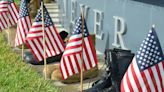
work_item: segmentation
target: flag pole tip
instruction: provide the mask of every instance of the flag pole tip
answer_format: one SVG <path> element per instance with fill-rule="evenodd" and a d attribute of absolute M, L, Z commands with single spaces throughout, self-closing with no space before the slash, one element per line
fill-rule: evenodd
<path fill-rule="evenodd" d="M 153 24 L 152 27 L 155 28 L 155 24 Z"/>

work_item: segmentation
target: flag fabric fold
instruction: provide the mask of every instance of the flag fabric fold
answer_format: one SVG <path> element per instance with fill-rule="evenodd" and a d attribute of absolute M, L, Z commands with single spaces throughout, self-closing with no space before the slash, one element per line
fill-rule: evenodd
<path fill-rule="evenodd" d="M 96 59 L 96 54 L 93 44 L 92 46 L 92 41 L 89 34 L 86 24 L 85 20 L 84 23 L 84 47 L 83 47 L 82 46 L 82 17 L 79 17 L 79 18 L 76 23 L 72 35 L 69 39 L 66 47 L 61 59 L 60 66 L 60 68 L 63 79 L 67 79 L 68 77 L 73 75 L 76 74 L 80 73 L 81 69 L 81 65 L 82 59 L 83 57 L 83 67 L 84 71 L 88 70 L 96 66 L 98 62 L 97 57 Z M 83 48 L 83 54 L 82 56 L 82 48 Z"/>
<path fill-rule="evenodd" d="M 9 1 L 3 0 L 1 1 L 0 2 L 0 30 L 2 30 L 6 28 L 10 27 L 16 24 L 18 20 L 18 9 L 16 5 L 13 0 L 7 0 Z"/>
<path fill-rule="evenodd" d="M 54 56 L 60 54 L 64 51 L 64 43 L 56 29 L 56 28 L 52 21 L 51 17 L 50 17 L 48 12 L 45 6 L 43 6 L 44 8 L 44 20 L 45 36 L 46 54 L 46 58 Z M 44 55 L 43 50 L 44 50 L 43 43 L 43 39 L 42 22 L 42 9 L 40 8 L 38 13 L 36 17 L 34 23 L 33 21 L 32 27 L 31 27 L 26 39 L 27 39 L 27 44 L 28 46 L 31 50 L 37 61 L 42 61 L 44 59 Z"/>
<path fill-rule="evenodd" d="M 32 24 L 31 21 L 28 9 L 27 5 L 26 0 L 21 0 L 20 9 L 18 22 L 17 26 L 17 30 L 15 40 L 15 46 L 18 46 L 25 43 L 25 40 L 29 30 L 30 29 Z"/>
<path fill-rule="evenodd" d="M 164 92 L 164 58 L 162 50 L 156 33 L 154 27 L 152 27 L 152 28 L 149 32 L 146 38 L 146 39 L 143 40 L 143 42 L 140 47 L 138 52 L 133 59 L 132 62 L 128 68 L 121 82 L 121 92 Z"/>

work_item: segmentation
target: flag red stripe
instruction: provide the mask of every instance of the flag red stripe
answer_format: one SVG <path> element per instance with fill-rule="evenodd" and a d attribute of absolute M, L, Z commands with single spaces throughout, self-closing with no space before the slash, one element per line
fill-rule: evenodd
<path fill-rule="evenodd" d="M 6 24 L 8 24 L 6 19 L 8 18 L 6 18 L 7 14 L 6 13 L 2 13 L 2 17 L 4 21 L 4 24 L 8 25 Z M 7 28 L 7 27 L 6 26 L 6 28 Z"/>
<path fill-rule="evenodd" d="M 74 46 L 68 47 L 64 50 L 69 50 L 81 47 L 81 45 L 76 45 Z"/>
<path fill-rule="evenodd" d="M 33 34 L 42 33 L 42 30 L 39 30 L 35 31 L 31 31 L 27 34 Z"/>
<path fill-rule="evenodd" d="M 12 7 L 10 7 L 10 5 L 9 5 L 9 12 L 8 12 L 9 13 L 8 16 L 10 16 L 12 18 L 10 19 L 10 24 L 11 24 L 11 26 L 14 25 L 17 22 L 18 19 L 17 18 L 15 18 L 16 15 L 15 13 L 13 13 L 13 8 Z M 11 23 L 11 21 L 13 21 L 13 23 Z M 10 10 L 11 9 L 11 10 Z M 13 23 L 14 23 L 14 24 Z"/>
<path fill-rule="evenodd" d="M 29 41 L 33 44 L 35 48 L 36 50 L 36 51 L 33 49 L 29 42 L 26 43 L 27 45 L 30 49 L 32 53 L 38 52 L 39 56 L 43 58 L 41 54 L 38 49 L 39 48 L 36 48 L 38 46 L 35 45 L 33 40 L 27 40 Z M 36 55 L 35 53 L 34 55 L 35 58 L 38 62 L 39 59 Z"/>
<path fill-rule="evenodd" d="M 127 84 L 129 88 L 130 92 L 134 92 L 134 91 L 131 84 L 129 79 L 131 78 L 128 77 L 129 73 L 128 71 L 125 77 L 127 81 Z"/>
<path fill-rule="evenodd" d="M 46 53 L 47 53 L 47 57 L 50 57 L 54 55 L 51 52 L 50 46 L 48 45 L 48 41 L 47 40 L 45 40 L 46 48 L 45 48 L 47 52 Z M 49 54 L 48 53 L 49 52 Z M 46 38 L 47 39 L 47 38 Z M 50 55 L 49 55 L 50 54 Z"/>
<path fill-rule="evenodd" d="M 160 83 L 160 87 L 162 88 L 163 87 L 162 84 L 162 77 L 160 73 L 159 64 L 155 66 L 158 76 Z M 164 92 L 164 90 L 161 91 Z M 160 62 L 160 64 L 161 64 L 161 63 Z"/>
<path fill-rule="evenodd" d="M 25 29 L 24 23 L 22 19 L 20 19 L 19 22 L 19 27 L 18 25 L 19 29 L 18 31 L 20 32 L 19 36 L 21 37 L 20 41 L 21 39 L 21 43 L 19 45 L 24 43 L 25 41 L 25 36 L 26 38 L 25 32 L 26 34 Z"/>
<path fill-rule="evenodd" d="M 6 28 L 5 24 L 2 20 L 3 20 L 2 12 L 0 17 L 1 21 L 1 23 L 3 28 L 2 29 Z"/>
<path fill-rule="evenodd" d="M 147 91 L 150 92 L 151 92 L 151 90 L 148 84 L 148 81 L 147 80 L 144 72 L 141 72 L 142 80 L 143 78 L 144 84 L 145 86 Z"/>
<path fill-rule="evenodd" d="M 134 78 L 135 82 L 135 83 L 137 86 L 138 91 L 142 91 L 142 89 L 138 79 L 134 69 L 134 65 L 132 63 L 131 65 L 130 69 L 131 67 L 131 72 Z"/>
<path fill-rule="evenodd" d="M 60 62 L 60 66 L 59 64 L 61 74 L 63 81 L 65 79 L 63 73 L 62 68 L 60 67 L 62 67 Z"/>
<path fill-rule="evenodd" d="M 55 40 L 55 35 L 53 36 L 52 36 L 54 40 L 53 41 L 55 46 L 56 44 L 56 48 L 54 47 L 55 50 L 57 54 L 60 54 L 58 53 L 63 51 L 61 50 L 60 49 L 60 48 L 58 44 L 61 42 L 58 43 L 56 38 Z M 48 28 L 49 32 L 53 35 L 52 31 L 56 31 L 53 29 L 51 30 L 49 26 Z M 56 51 L 57 50 L 59 50 L 59 52 Z M 54 27 L 53 26 L 53 28 L 54 28 Z M 56 33 L 56 35 L 57 35 L 57 34 Z"/>
<path fill-rule="evenodd" d="M 86 71 L 87 69 L 86 65 L 84 60 L 82 56 L 82 52 L 80 52 L 80 56 L 81 60 L 82 60 L 84 61 L 82 61 L 84 70 Z M 80 68 L 80 70 L 79 73 L 81 70 Z M 80 64 L 80 66 L 81 66 L 81 65 Z"/>
<path fill-rule="evenodd" d="M 75 60 L 76 65 L 78 69 L 78 73 L 81 69 L 80 68 L 80 65 L 79 65 L 77 57 L 74 55 L 73 56 Z"/>
<path fill-rule="evenodd" d="M 90 67 L 93 67 L 91 63 L 90 56 L 89 57 L 88 51 L 86 45 L 84 45 L 84 47 L 83 51 L 85 52 L 86 58 L 88 61 Z"/>
<path fill-rule="evenodd" d="M 46 37 L 47 37 L 49 41 L 51 46 L 52 46 L 52 50 L 54 51 L 54 55 L 53 53 L 52 56 L 57 54 L 56 50 L 55 49 L 51 40 L 51 37 L 54 42 L 53 36 L 51 31 L 48 32 L 50 32 L 49 34 L 46 30 L 45 34 L 46 32 Z M 51 51 L 51 50 L 50 49 L 50 51 Z"/>
<path fill-rule="evenodd" d="M 96 46 L 93 46 L 91 37 L 89 35 L 88 40 L 92 54 L 93 55 L 96 66 L 98 63 L 98 61 L 96 57 L 98 57 L 96 55 L 96 51 L 94 47 Z"/>
<path fill-rule="evenodd" d="M 72 73 L 75 74 L 75 70 L 73 66 L 72 62 L 70 62 L 71 70 L 72 68 Z M 68 60 L 71 61 L 70 56 L 68 56 Z"/>
<path fill-rule="evenodd" d="M 17 45 L 17 46 L 23 43 L 23 40 L 22 35 L 24 35 L 22 32 L 21 27 L 22 27 L 21 24 L 22 26 L 21 21 L 19 24 L 20 26 L 18 26 L 18 33 L 17 34 L 19 35 L 17 41 L 18 39 L 20 43 L 18 44 Z"/>
<path fill-rule="evenodd" d="M 13 20 L 16 23 L 18 19 L 18 11 L 14 11 L 14 9 L 17 9 L 15 5 L 13 6 L 12 2 L 9 6 L 9 8 L 11 8 L 9 9 L 10 14 Z M 11 9 L 11 10 L 10 9 Z"/>
<path fill-rule="evenodd" d="M 82 40 L 82 37 L 79 38 L 69 39 L 69 43 L 70 43 Z"/>
<path fill-rule="evenodd" d="M 156 92 L 159 92 L 157 86 L 155 78 L 151 68 L 149 68 L 148 71 L 150 75 L 151 79 L 153 83 L 153 85 L 155 89 Z"/>
<path fill-rule="evenodd" d="M 57 31 L 56 27 L 54 25 L 53 28 L 57 36 L 57 37 L 59 40 L 63 48 L 64 46 L 65 48 L 64 43 L 64 42 L 61 38 Z M 60 52 L 64 50 L 60 49 Z"/>
<path fill-rule="evenodd" d="M 57 47 L 57 48 L 59 51 L 60 52 L 62 52 L 62 50 L 61 50 L 59 45 L 56 38 L 55 40 L 54 40 L 54 41 Z M 58 36 L 58 32 L 57 34 L 56 31 L 54 27 L 52 28 L 54 29 L 52 29 L 55 33 L 58 39 L 61 40 L 59 38 L 61 37 Z M 47 28 L 50 30 L 50 27 Z M 54 36 L 55 36 L 55 35 L 54 34 Z M 60 42 L 61 42 L 61 41 L 60 40 Z M 57 53 L 58 53 L 58 52 L 57 52 Z"/>
<path fill-rule="evenodd" d="M 65 69 L 67 77 L 68 76 L 69 76 L 68 68 L 67 67 L 65 62 L 65 58 L 63 58 L 63 62 Z"/>
<path fill-rule="evenodd" d="M 41 49 L 37 49 L 37 50 L 40 54 L 41 58 L 42 56 L 42 61 L 44 59 L 43 50 L 43 46 L 41 41 L 40 43 L 40 38 L 37 38 L 36 41 L 37 39 L 38 44 L 35 42 L 36 43 L 32 43 L 36 45 L 35 48 L 39 48 L 37 47 L 39 46 Z M 41 61 L 40 58 L 39 61 Z M 47 55 L 46 54 L 46 56 L 47 56 Z M 35 40 L 35 39 L 34 39 L 34 40 Z M 37 46 L 37 45 L 38 45 L 38 46 Z"/>

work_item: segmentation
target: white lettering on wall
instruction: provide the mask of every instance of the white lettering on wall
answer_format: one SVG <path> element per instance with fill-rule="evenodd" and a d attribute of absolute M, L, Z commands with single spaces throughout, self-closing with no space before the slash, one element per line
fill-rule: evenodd
<path fill-rule="evenodd" d="M 71 3 L 71 21 L 74 25 L 75 21 L 77 12 L 77 1 L 76 0 L 72 0 Z"/>
<path fill-rule="evenodd" d="M 114 43 L 113 41 L 112 45 L 118 48 L 125 49 L 127 49 L 123 40 L 123 35 L 125 34 L 126 30 L 126 26 L 125 22 L 123 18 L 117 16 L 113 16 L 113 17 L 115 21 L 115 25 L 114 30 L 115 30 L 114 37 Z"/>
<path fill-rule="evenodd" d="M 84 13 L 84 17 L 87 22 L 88 19 L 89 10 L 90 8 L 89 7 L 83 4 L 80 4 L 80 9 L 83 9 Z"/>

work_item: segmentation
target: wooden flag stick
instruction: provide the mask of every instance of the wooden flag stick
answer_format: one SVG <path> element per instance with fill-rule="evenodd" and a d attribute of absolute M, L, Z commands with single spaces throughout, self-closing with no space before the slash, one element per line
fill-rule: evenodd
<path fill-rule="evenodd" d="M 45 72 L 44 70 L 45 74 L 44 72 L 45 76 L 45 79 L 47 79 L 47 68 L 46 55 L 46 50 L 45 41 L 45 37 L 44 24 L 44 11 L 43 7 L 44 9 L 43 5 L 43 1 L 41 2 L 42 12 L 42 23 L 43 37 L 43 42 L 44 56 L 44 66 Z"/>
<path fill-rule="evenodd" d="M 24 60 L 24 44 L 22 44 L 22 60 Z"/>
<path fill-rule="evenodd" d="M 7 12 L 7 17 L 8 19 L 7 19 L 7 26 L 8 26 L 8 28 L 7 27 L 8 31 L 7 31 L 7 35 L 8 35 L 8 44 L 10 45 L 10 30 L 9 30 L 9 12 Z M 7 7 L 8 7 L 8 4 L 7 4 Z M 8 2 L 7 2 L 8 3 Z"/>
<path fill-rule="evenodd" d="M 84 22 L 83 9 L 81 7 L 81 14 L 82 18 L 81 16 L 82 20 L 82 48 L 81 61 L 81 71 L 80 84 L 80 88 L 81 92 L 83 92 L 83 54 L 84 40 Z"/>

